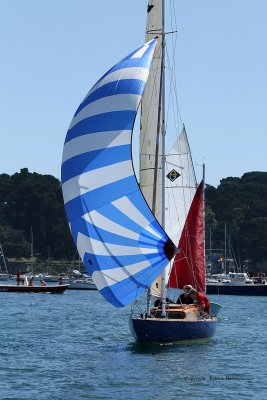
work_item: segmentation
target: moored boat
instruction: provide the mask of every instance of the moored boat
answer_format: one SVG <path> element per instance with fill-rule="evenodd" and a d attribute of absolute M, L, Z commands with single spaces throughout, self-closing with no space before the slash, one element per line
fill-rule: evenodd
<path fill-rule="evenodd" d="M 0 285 L 0 292 L 7 292 L 28 293 L 46 293 L 61 294 L 65 292 L 69 287 L 69 285 L 57 285 L 51 286 L 48 285 L 44 286 L 39 285 L 34 286 L 14 285 L 10 285 L 6 284 L 8 285 Z"/>
<path fill-rule="evenodd" d="M 266 280 L 262 276 L 253 279 L 249 277 L 247 273 L 230 273 L 222 277 L 221 280 L 218 274 L 212 281 L 207 280 L 207 294 L 232 295 L 260 296 L 267 296 L 267 287 Z"/>
<path fill-rule="evenodd" d="M 82 278 L 80 279 L 72 279 L 68 280 L 70 290 L 97 290 L 97 288 L 95 284 L 92 279 L 88 278 Z"/>

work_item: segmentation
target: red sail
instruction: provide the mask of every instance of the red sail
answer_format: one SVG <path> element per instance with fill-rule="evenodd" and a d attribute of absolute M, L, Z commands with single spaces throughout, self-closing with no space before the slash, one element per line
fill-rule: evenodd
<path fill-rule="evenodd" d="M 175 257 L 171 272 L 168 286 L 172 288 L 183 288 L 184 285 L 189 284 L 193 286 L 197 291 L 205 292 L 205 267 L 204 244 L 204 182 L 202 181 L 199 185 L 196 192 L 189 211 L 182 233 L 178 247 L 181 251 Z"/>

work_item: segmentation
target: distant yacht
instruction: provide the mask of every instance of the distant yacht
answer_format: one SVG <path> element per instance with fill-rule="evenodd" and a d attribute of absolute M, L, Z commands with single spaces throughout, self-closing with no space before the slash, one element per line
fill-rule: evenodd
<path fill-rule="evenodd" d="M 211 278 L 207 278 L 206 289 L 207 294 L 233 295 L 239 295 L 262 296 L 267 296 L 267 285 L 266 280 L 263 274 L 256 278 L 250 278 L 248 274 L 244 272 L 242 273 L 233 273 L 226 274 L 220 274 L 212 275 Z"/>

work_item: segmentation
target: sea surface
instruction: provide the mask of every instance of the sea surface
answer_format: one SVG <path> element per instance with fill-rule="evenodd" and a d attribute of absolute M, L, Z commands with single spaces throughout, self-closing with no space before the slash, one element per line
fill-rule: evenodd
<path fill-rule="evenodd" d="M 62 400 L 81 399 L 156 400 L 183 399 L 187 397 L 194 399 L 248 399 L 267 400 L 267 297 L 209 296 L 211 300 L 220 303 L 223 307 L 220 314 L 217 330 L 213 339 L 200 342 L 184 342 L 180 344 L 144 346 L 135 344 L 129 331 L 128 324 L 130 308 L 118 309 L 108 304 L 97 291 L 79 291 L 71 290 L 61 294 L 0 293 L 1 316 L 0 321 L 0 400 L 7 400 Z"/>

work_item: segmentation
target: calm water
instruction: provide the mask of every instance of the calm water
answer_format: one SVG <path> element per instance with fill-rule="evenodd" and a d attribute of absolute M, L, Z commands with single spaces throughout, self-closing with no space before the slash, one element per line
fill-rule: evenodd
<path fill-rule="evenodd" d="M 267 298 L 220 296 L 209 297 L 223 305 L 216 334 L 212 340 L 200 343 L 141 347 L 134 344 L 128 329 L 128 321 L 129 309 L 116 309 L 104 301 L 97 291 L 67 291 L 64 295 L 0 293 L 1 314 L 0 325 L 0 400 L 22 400 L 101 399 L 117 399 L 121 400 L 140 399 L 179 399 L 188 395 L 193 399 L 267 399 L 266 361 L 267 349 Z"/>

